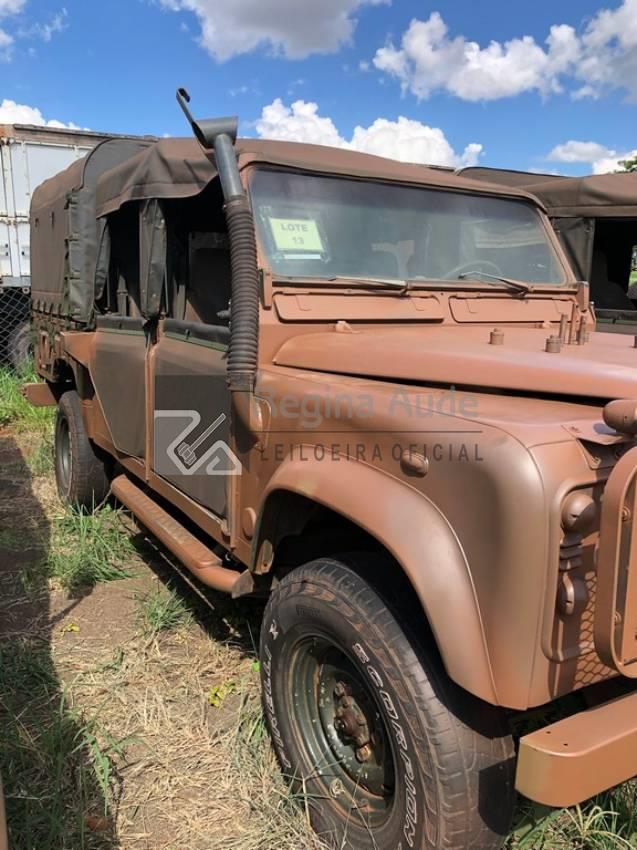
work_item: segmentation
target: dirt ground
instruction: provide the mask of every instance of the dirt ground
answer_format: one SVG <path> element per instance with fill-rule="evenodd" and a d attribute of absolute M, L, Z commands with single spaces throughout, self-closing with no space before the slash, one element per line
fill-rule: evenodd
<path fill-rule="evenodd" d="M 132 536 L 134 548 L 129 559 L 130 578 L 98 584 L 79 593 L 69 593 L 41 574 L 61 511 L 50 474 L 34 475 L 27 460 L 34 447 L 27 437 L 0 430 L 0 654 L 2 680 L 0 725 L 4 728 L 4 774 L 13 850 L 103 848 L 129 850 L 203 850 L 317 848 L 302 812 L 278 777 L 275 762 L 260 718 L 257 653 L 260 608 L 257 603 L 236 604 L 209 592 L 206 603 L 175 575 L 129 519 L 123 532 Z M 166 593 L 168 584 L 187 612 L 174 628 L 152 634 L 142 616 L 149 600 Z"/>

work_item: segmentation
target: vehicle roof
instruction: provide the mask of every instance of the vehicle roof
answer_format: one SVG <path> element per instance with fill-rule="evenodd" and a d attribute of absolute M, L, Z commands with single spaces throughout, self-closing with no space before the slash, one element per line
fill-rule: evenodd
<path fill-rule="evenodd" d="M 514 171 L 478 167 L 463 169 L 459 174 L 474 179 L 500 183 L 504 185 L 522 187 L 538 197 L 552 217 L 631 218 L 637 217 L 637 173 L 626 172 L 578 177 L 543 175 Z"/>
<path fill-rule="evenodd" d="M 522 190 L 494 184 L 487 186 L 482 182 L 444 170 L 403 163 L 380 157 L 337 148 L 291 142 L 248 139 L 239 139 L 236 144 L 240 168 L 253 163 L 290 167 L 305 171 L 412 183 L 428 187 L 518 198 L 539 204 L 535 198 Z M 136 156 L 105 173 L 100 179 L 97 189 L 97 215 L 102 216 L 113 212 L 129 201 L 157 198 L 185 198 L 199 194 L 217 175 L 213 156 L 207 157 L 194 137 L 160 140 Z"/>
<path fill-rule="evenodd" d="M 82 157 L 75 160 L 66 168 L 40 184 L 34 191 L 31 204 L 31 208 L 34 212 L 48 207 L 60 198 L 65 198 L 69 193 L 82 188 L 87 176 L 87 172 L 91 167 L 104 168 L 136 154 L 140 148 L 152 144 L 152 140 L 148 137 L 120 136 L 112 136 L 98 141 L 94 148 Z"/>

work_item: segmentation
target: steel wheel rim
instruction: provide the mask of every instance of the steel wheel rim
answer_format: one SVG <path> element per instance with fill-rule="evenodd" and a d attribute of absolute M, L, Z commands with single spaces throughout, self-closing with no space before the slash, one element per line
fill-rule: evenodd
<path fill-rule="evenodd" d="M 356 661 L 325 635 L 315 634 L 300 639 L 293 648 L 289 672 L 289 697 L 298 738 L 302 741 L 316 773 L 327 785 L 329 794 L 342 809 L 345 816 L 351 817 L 352 810 L 357 810 L 368 827 L 379 828 L 387 822 L 394 808 L 396 765 L 393 743 L 387 729 L 378 699 Z"/>

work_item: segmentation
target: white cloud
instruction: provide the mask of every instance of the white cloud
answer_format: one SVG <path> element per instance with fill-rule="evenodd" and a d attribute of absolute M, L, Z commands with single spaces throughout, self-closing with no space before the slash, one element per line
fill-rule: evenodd
<path fill-rule="evenodd" d="M 637 96 L 637 0 L 623 0 L 620 6 L 613 10 L 603 9 L 591 20 L 582 38 L 583 50 L 583 57 L 578 67 L 577 75 L 584 83 L 579 95 L 597 96 L 605 90 L 613 88 L 624 88 L 634 100 Z"/>
<path fill-rule="evenodd" d="M 571 163 L 579 162 L 592 163 L 604 156 L 608 156 L 610 152 L 606 146 L 592 141 L 587 142 L 583 141 L 572 140 L 555 146 L 548 155 L 549 160 L 558 162 Z"/>
<path fill-rule="evenodd" d="M 301 0 L 211 0 L 158 0 L 163 7 L 172 11 L 188 11 L 196 14 L 201 26 L 200 44 L 218 61 L 224 61 L 236 55 L 250 52 L 259 47 L 267 46 L 276 54 L 295 59 L 314 53 L 331 53 L 351 39 L 356 23 L 355 14 L 363 5 L 379 5 L 392 0 L 313 0 L 309 3 Z"/>
<path fill-rule="evenodd" d="M 11 61 L 17 40 L 24 39 L 37 39 L 47 43 L 51 41 L 54 34 L 61 32 L 67 27 L 66 21 L 68 14 L 66 8 L 62 8 L 45 23 L 34 22 L 28 25 L 24 24 L 11 32 L 0 27 L 0 61 L 6 62 Z M 26 7 L 28 0 L 0 0 L 0 20 L 12 16 L 20 15 Z M 32 57 L 36 53 L 30 47 L 27 51 Z"/>
<path fill-rule="evenodd" d="M 428 126 L 417 121 L 400 116 L 396 122 L 379 117 L 367 128 L 357 126 L 349 146 L 358 151 L 389 157 L 400 161 L 455 166 L 469 166 L 476 165 L 482 150 L 482 145 L 474 143 L 467 146 L 461 155 L 456 154 L 441 129 Z"/>
<path fill-rule="evenodd" d="M 465 40 L 464 36 L 449 37 L 448 27 L 438 12 L 433 12 L 427 21 L 413 20 L 404 34 L 400 48 L 390 44 L 378 50 L 373 60 L 376 67 L 398 78 L 404 89 L 410 89 L 418 98 L 427 98 L 435 91 L 444 89 L 461 98 L 469 101 L 490 100 L 516 95 L 524 91 L 535 90 L 545 94 L 558 89 L 557 75 L 568 68 L 578 54 L 577 36 L 570 26 L 552 26 L 545 50 L 529 36 L 513 39 L 504 43 L 493 41 L 483 49 L 477 42 Z"/>
<path fill-rule="evenodd" d="M 46 120 L 43 115 L 40 109 L 23 104 L 19 104 L 12 100 L 4 99 L 0 104 L 0 124 L 27 124 L 57 128 L 74 129 L 81 129 L 71 121 L 67 124 L 55 119 Z"/>
<path fill-rule="evenodd" d="M 64 31 L 67 27 L 68 12 L 66 8 L 62 8 L 59 12 L 55 14 L 45 23 L 41 23 L 37 22 L 28 27 L 20 29 L 18 34 L 21 38 L 32 39 L 38 39 L 48 44 L 52 39 L 53 35 Z"/>
<path fill-rule="evenodd" d="M 0 17 L 18 14 L 23 10 L 26 4 L 27 0 L 0 0 Z"/>
<path fill-rule="evenodd" d="M 13 56 L 14 37 L 4 29 L 0 27 L 0 62 L 9 62 Z M 28 0 L 0 0 L 0 19 L 20 13 Z"/>
<path fill-rule="evenodd" d="M 569 163 L 584 163 L 590 165 L 593 174 L 602 174 L 616 171 L 621 169 L 620 162 L 637 156 L 637 150 L 620 152 L 596 142 L 571 140 L 553 148 L 546 158 L 551 161 Z"/>
<path fill-rule="evenodd" d="M 387 157 L 402 161 L 451 166 L 475 165 L 482 151 L 482 145 L 474 143 L 467 146 L 461 155 L 456 153 L 441 130 L 401 116 L 395 122 L 380 117 L 367 127 L 357 126 L 350 141 L 341 135 L 331 118 L 319 115 L 317 103 L 298 100 L 288 107 L 278 98 L 262 110 L 261 118 L 256 122 L 257 134 L 263 138 L 303 142 L 345 148 Z"/>
<path fill-rule="evenodd" d="M 347 143 L 340 135 L 331 118 L 318 116 L 318 104 L 297 100 L 289 107 L 285 106 L 279 97 L 270 104 L 263 108 L 261 117 L 256 123 L 257 134 L 262 138 L 301 142 L 339 147 L 345 147 Z"/>
<path fill-rule="evenodd" d="M 389 43 L 376 51 L 373 61 L 376 68 L 399 80 L 403 88 L 423 99 L 438 91 L 446 91 L 466 101 L 486 101 L 519 95 L 524 92 L 536 92 L 544 96 L 568 89 L 573 98 L 598 97 L 609 88 L 625 88 L 631 96 L 637 97 L 637 0 L 624 0 L 616 10 L 603 9 L 589 21 L 580 35 L 571 25 L 557 24 L 551 27 L 544 43 L 539 43 L 527 34 L 504 42 L 492 41 L 484 47 L 462 35 L 450 36 L 448 27 L 439 12 L 433 12 L 427 20 L 413 19 L 403 34 L 399 46 Z"/>
<path fill-rule="evenodd" d="M 0 27 L 0 62 L 8 62 L 11 60 L 12 56 L 14 40 L 12 36 Z"/>

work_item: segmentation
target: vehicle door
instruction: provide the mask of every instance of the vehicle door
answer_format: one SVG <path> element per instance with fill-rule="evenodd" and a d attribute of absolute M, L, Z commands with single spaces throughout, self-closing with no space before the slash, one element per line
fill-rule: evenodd
<path fill-rule="evenodd" d="M 230 395 L 227 385 L 226 362 L 229 343 L 230 259 L 220 188 L 213 185 L 195 200 L 167 202 L 162 206 L 166 217 L 167 255 L 164 293 L 165 315 L 158 324 L 157 339 L 149 354 L 149 382 L 152 386 L 153 432 L 152 469 L 182 492 L 220 517 L 227 516 L 229 478 L 240 470 L 230 448 Z"/>
<path fill-rule="evenodd" d="M 96 278 L 96 312 L 93 361 L 91 365 L 92 381 L 114 444 L 119 453 L 138 459 L 144 459 L 146 455 L 146 410 L 145 365 L 149 336 L 145 320 L 142 314 L 140 247 L 140 208 L 138 204 L 127 204 L 102 223 L 102 234 Z"/>

